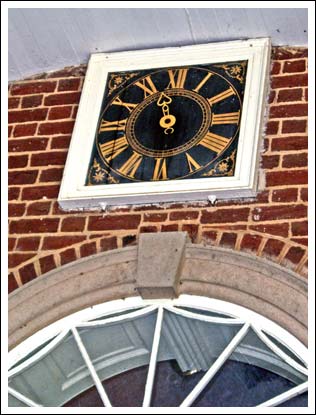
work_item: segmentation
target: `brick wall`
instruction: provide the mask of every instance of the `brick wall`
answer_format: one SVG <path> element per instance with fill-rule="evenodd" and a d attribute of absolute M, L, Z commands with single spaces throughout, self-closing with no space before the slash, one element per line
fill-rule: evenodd
<path fill-rule="evenodd" d="M 269 99 L 270 111 L 265 133 L 261 164 L 265 174 L 265 189 L 258 194 L 257 199 L 240 201 L 220 201 L 213 208 L 205 202 L 166 204 L 146 206 L 114 207 L 105 213 L 66 213 L 60 210 L 56 201 L 78 105 L 85 72 L 85 66 L 66 69 L 50 74 L 40 75 L 32 79 L 12 83 L 9 87 L 9 292 L 46 272 L 79 258 L 115 248 L 137 243 L 138 235 L 143 232 L 187 231 L 193 243 L 222 246 L 267 258 L 306 276 L 307 268 L 307 49 L 274 48 L 271 70 L 271 91 Z"/>

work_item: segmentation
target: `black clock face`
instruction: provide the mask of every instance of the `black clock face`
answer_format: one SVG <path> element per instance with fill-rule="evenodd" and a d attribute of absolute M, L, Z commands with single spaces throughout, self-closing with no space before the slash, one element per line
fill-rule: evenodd
<path fill-rule="evenodd" d="M 233 175 L 238 144 L 238 136 L 240 124 L 247 62 L 234 62 L 228 64 L 224 64 L 158 69 L 134 72 L 112 73 L 109 76 L 96 133 L 96 137 L 87 178 L 87 185 L 153 181 L 163 181 L 190 178 L 219 177 Z"/>

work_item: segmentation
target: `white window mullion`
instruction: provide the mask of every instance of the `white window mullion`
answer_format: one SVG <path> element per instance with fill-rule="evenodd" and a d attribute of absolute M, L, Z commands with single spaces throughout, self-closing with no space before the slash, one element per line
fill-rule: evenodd
<path fill-rule="evenodd" d="M 274 407 L 279 405 L 303 393 L 307 391 L 308 387 L 308 382 L 305 382 L 301 384 L 267 401 L 259 405 L 256 406 L 258 407 Z"/>
<path fill-rule="evenodd" d="M 195 400 L 200 394 L 214 376 L 226 361 L 234 350 L 242 340 L 247 333 L 250 326 L 247 322 L 234 337 L 231 341 L 219 356 L 210 368 L 194 388 L 189 395 L 185 398 L 180 407 L 189 407 Z"/>
<path fill-rule="evenodd" d="M 108 407 L 112 407 L 111 403 L 105 391 L 101 381 L 95 369 L 91 360 L 76 328 L 71 328 L 72 332 L 81 354 L 84 360 L 97 389 L 104 406 Z"/>
<path fill-rule="evenodd" d="M 11 387 L 9 385 L 8 390 L 9 394 L 10 394 L 20 401 L 27 405 L 29 407 L 41 407 L 43 406 L 33 401 Z"/>
<path fill-rule="evenodd" d="M 163 316 L 163 307 L 159 307 L 158 310 L 153 341 L 148 372 L 145 388 L 143 403 L 142 407 L 149 407 L 152 395 L 152 391 L 154 382 L 156 368 L 158 351 L 159 347 L 162 326 Z"/>

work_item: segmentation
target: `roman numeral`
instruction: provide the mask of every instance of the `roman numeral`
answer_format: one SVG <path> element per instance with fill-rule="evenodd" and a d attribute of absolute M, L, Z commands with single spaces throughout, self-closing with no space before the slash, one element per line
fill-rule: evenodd
<path fill-rule="evenodd" d="M 138 105 L 133 103 L 128 103 L 124 102 L 119 98 L 121 97 L 116 97 L 112 103 L 114 105 L 119 105 L 124 107 L 128 109 L 129 112 L 133 112 L 131 111 Z"/>
<path fill-rule="evenodd" d="M 107 161 L 109 161 L 115 158 L 116 157 L 126 149 L 127 149 L 129 145 L 125 136 L 118 139 L 110 141 L 106 143 L 102 144 L 99 145 L 101 150 L 102 154 Z"/>
<path fill-rule="evenodd" d="M 236 112 L 220 114 L 212 114 L 212 120 L 211 125 L 224 124 L 238 124 L 239 122 L 240 115 L 240 111 Z"/>
<path fill-rule="evenodd" d="M 219 135 L 208 132 L 204 137 L 198 144 L 203 146 L 217 153 L 220 153 L 227 145 L 229 143 L 230 139 L 227 138 Z"/>
<path fill-rule="evenodd" d="M 188 70 L 189 69 L 178 69 L 174 70 L 168 70 L 169 77 L 170 79 L 170 83 L 168 84 L 168 88 L 184 88 L 184 85 L 186 78 Z"/>
<path fill-rule="evenodd" d="M 133 152 L 133 154 L 118 170 L 121 174 L 134 178 L 136 172 L 142 160 L 142 155 L 136 152 Z"/>
<path fill-rule="evenodd" d="M 144 99 L 153 94 L 157 92 L 158 92 L 150 76 L 148 76 L 134 84 L 141 88 L 144 92 Z"/>
<path fill-rule="evenodd" d="M 123 120 L 110 121 L 102 120 L 101 123 L 99 130 L 99 132 L 119 130 L 124 130 L 125 128 L 127 119 L 123 119 Z"/>
<path fill-rule="evenodd" d="M 204 78 L 196 87 L 196 88 L 193 89 L 193 91 L 198 92 L 199 92 L 199 91 L 204 85 L 213 74 L 209 72 Z"/>
<path fill-rule="evenodd" d="M 155 158 L 156 162 L 155 166 L 152 180 L 164 180 L 168 179 L 167 174 L 166 158 Z"/>
<path fill-rule="evenodd" d="M 235 95 L 235 93 L 231 86 L 228 89 L 208 99 L 207 99 L 209 103 L 211 106 L 216 103 L 225 99 L 232 95 Z"/>
<path fill-rule="evenodd" d="M 201 167 L 192 157 L 189 153 L 185 153 L 186 155 L 187 160 L 190 172 L 190 173 L 194 172 L 194 171 L 199 169 Z"/>

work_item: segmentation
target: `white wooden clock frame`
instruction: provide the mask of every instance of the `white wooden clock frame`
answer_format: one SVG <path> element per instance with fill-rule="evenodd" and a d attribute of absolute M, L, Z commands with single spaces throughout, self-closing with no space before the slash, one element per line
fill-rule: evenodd
<path fill-rule="evenodd" d="M 113 53 L 102 53 L 92 54 L 89 62 L 81 98 L 58 199 L 60 207 L 66 210 L 95 209 L 103 209 L 108 205 L 114 205 L 196 200 L 213 200 L 221 198 L 254 197 L 257 190 L 259 149 L 268 83 L 270 52 L 270 38 L 257 39 L 188 46 Z M 234 176 L 224 177 L 162 181 L 138 182 L 126 184 L 114 184 L 85 186 L 85 182 L 91 155 L 105 87 L 109 72 L 127 71 L 166 67 L 230 62 L 238 60 L 248 60 L 248 64 L 237 154 Z"/>

